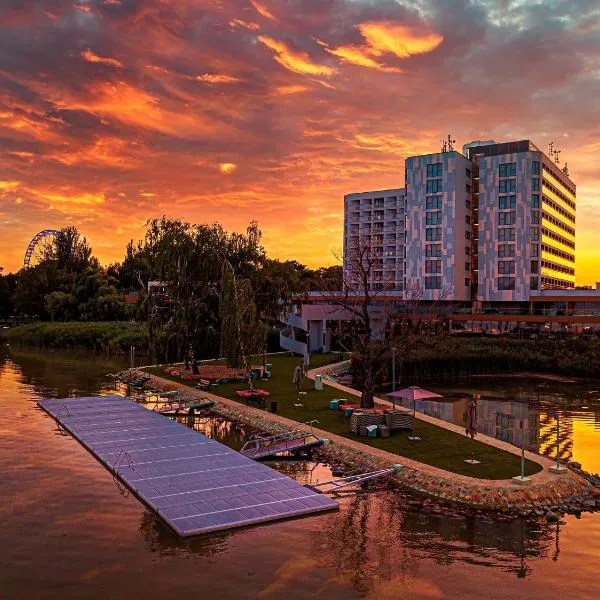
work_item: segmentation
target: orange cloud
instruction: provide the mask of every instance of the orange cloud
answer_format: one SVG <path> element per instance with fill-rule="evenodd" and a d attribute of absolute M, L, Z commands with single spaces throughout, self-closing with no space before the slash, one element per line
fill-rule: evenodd
<path fill-rule="evenodd" d="M 286 85 L 282 86 L 278 86 L 275 90 L 276 95 L 288 95 L 300 93 L 308 91 L 309 89 L 308 87 L 300 85 Z"/>
<path fill-rule="evenodd" d="M 105 202 L 105 197 L 103 193 L 90 193 L 68 194 L 46 193 L 40 193 L 37 195 L 53 204 L 81 205 L 94 206 L 102 204 Z"/>
<path fill-rule="evenodd" d="M 329 48 L 326 43 L 317 40 L 320 45 L 324 46 L 327 52 L 340 58 L 343 62 L 391 73 L 402 73 L 399 67 L 386 66 L 372 57 L 380 57 L 385 54 L 393 54 L 400 58 L 407 58 L 414 55 L 433 51 L 443 40 L 443 36 L 432 32 L 420 33 L 407 26 L 388 21 L 380 22 L 368 22 L 362 23 L 357 26 L 366 43 L 360 46 L 342 46 L 335 48 Z"/>
<path fill-rule="evenodd" d="M 375 69 L 385 72 L 399 73 L 403 72 L 399 68 L 386 66 L 378 62 L 369 56 L 369 49 L 353 46 L 344 46 L 333 49 L 326 48 L 326 51 L 342 59 L 342 62 L 344 62 Z"/>
<path fill-rule="evenodd" d="M 258 24 L 251 22 L 247 22 L 239 18 L 235 18 L 231 20 L 228 23 L 231 28 L 242 27 L 254 31 L 259 30 L 260 26 Z"/>
<path fill-rule="evenodd" d="M 0 180 L 0 193 L 12 191 L 16 190 L 19 186 L 21 182 L 15 181 L 4 181 Z"/>
<path fill-rule="evenodd" d="M 58 151 L 49 155 L 53 159 L 65 165 L 73 165 L 82 163 L 101 164 L 122 168 L 135 166 L 138 161 L 122 155 L 127 145 L 123 140 L 116 138 L 108 137 L 110 138 L 100 138 L 96 140 L 88 147 L 70 152 L 68 151 Z"/>
<path fill-rule="evenodd" d="M 234 163 L 226 162 L 224 163 L 220 163 L 219 165 L 219 169 L 221 173 L 226 174 L 228 175 L 233 173 L 238 167 L 238 165 Z"/>
<path fill-rule="evenodd" d="M 224 125 L 206 117 L 197 111 L 183 111 L 161 106 L 158 98 L 141 89 L 124 82 L 112 83 L 101 82 L 91 84 L 89 88 L 90 98 L 84 100 L 63 98 L 55 101 L 58 107 L 64 109 L 77 109 L 108 117 L 112 117 L 122 122 L 161 132 L 179 136 L 184 136 L 194 132 L 209 133 L 218 129 L 223 130 Z"/>
<path fill-rule="evenodd" d="M 35 153 L 24 151 L 12 151 L 8 154 L 24 159 L 33 158 L 37 155 Z"/>
<path fill-rule="evenodd" d="M 334 69 L 326 66 L 317 64 L 311 61 L 308 53 L 293 51 L 284 43 L 267 36 L 258 36 L 258 40 L 276 53 L 275 60 L 288 69 L 296 73 L 320 76 L 329 76 L 334 73 Z"/>
<path fill-rule="evenodd" d="M 241 81 L 239 78 L 227 75 L 219 74 L 211 74 L 207 73 L 202 75 L 196 76 L 197 80 L 212 84 L 226 83 L 233 83 Z"/>
<path fill-rule="evenodd" d="M 268 19 L 274 21 L 279 21 L 270 11 L 267 7 L 260 3 L 256 0 L 250 0 L 251 4 L 256 10 L 259 14 Z"/>
<path fill-rule="evenodd" d="M 107 65 L 112 66 L 118 68 L 124 68 L 124 65 L 119 61 L 115 59 L 111 58 L 101 57 L 92 52 L 89 48 L 81 53 L 81 57 L 88 62 L 93 63 L 98 63 Z"/>
<path fill-rule="evenodd" d="M 434 32 L 426 32 L 422 33 L 414 30 L 408 26 L 389 21 L 375 21 L 359 24 L 358 28 L 370 47 L 373 54 L 377 56 L 386 53 L 391 53 L 400 58 L 405 58 L 415 55 L 430 52 L 439 46 L 443 40 L 443 36 Z"/>

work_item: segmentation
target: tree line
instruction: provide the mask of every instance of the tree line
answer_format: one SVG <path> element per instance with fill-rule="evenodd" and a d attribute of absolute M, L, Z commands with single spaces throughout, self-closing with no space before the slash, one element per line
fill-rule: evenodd
<path fill-rule="evenodd" d="M 261 243 L 261 232 L 256 222 L 251 222 L 244 233 L 229 233 L 219 224 L 194 224 L 183 220 L 163 218 L 149 220 L 143 238 L 137 242 L 129 241 L 122 262 L 102 266 L 87 241 L 75 227 L 63 228 L 46 249 L 39 263 L 12 274 L 3 274 L 0 267 L 0 318 L 21 317 L 54 322 L 79 321 L 89 322 L 134 320 L 147 323 L 151 349 L 157 359 L 179 359 L 190 350 L 199 356 L 215 356 L 226 348 L 238 362 L 241 346 L 245 353 L 262 351 L 269 326 L 275 324 L 292 296 L 327 286 L 341 286 L 341 267 L 334 266 L 313 270 L 296 261 L 281 261 L 269 257 Z M 148 288 L 149 282 L 158 282 L 157 286 Z"/>

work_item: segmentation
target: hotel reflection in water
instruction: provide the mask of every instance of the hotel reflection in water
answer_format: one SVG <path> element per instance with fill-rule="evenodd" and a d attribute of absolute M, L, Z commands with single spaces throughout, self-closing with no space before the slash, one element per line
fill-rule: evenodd
<path fill-rule="evenodd" d="M 554 458 L 556 457 L 557 422 L 555 412 L 547 408 L 533 407 L 526 402 L 514 402 L 481 398 L 478 408 L 478 431 L 493 438 L 508 442 L 516 446 Z M 464 425 L 469 398 L 464 398 L 454 401 L 442 401 L 424 400 L 416 402 L 416 411 L 460 426 Z M 560 411 L 560 459 L 566 461 L 573 459 L 573 420 L 571 416 Z M 413 409 L 413 401 L 404 401 L 404 407 Z"/>

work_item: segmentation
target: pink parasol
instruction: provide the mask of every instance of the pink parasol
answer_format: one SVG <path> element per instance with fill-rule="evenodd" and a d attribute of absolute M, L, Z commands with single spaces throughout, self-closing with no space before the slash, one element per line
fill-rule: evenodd
<path fill-rule="evenodd" d="M 395 399 L 397 398 L 413 400 L 413 415 L 416 411 L 416 400 L 435 398 L 440 398 L 444 396 L 424 389 L 417 386 L 412 386 L 407 388 L 387 394 L 389 396 L 393 399 L 393 407 L 395 410 Z"/>

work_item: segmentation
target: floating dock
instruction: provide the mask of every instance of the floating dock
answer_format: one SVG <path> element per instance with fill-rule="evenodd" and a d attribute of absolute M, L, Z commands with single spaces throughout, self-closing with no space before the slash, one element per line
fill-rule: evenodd
<path fill-rule="evenodd" d="M 179 536 L 184 537 L 338 509 L 338 504 L 333 499 L 301 485 L 294 480 L 158 413 L 148 410 L 121 396 L 42 400 L 37 404 L 55 419 L 83 445 L 145 504 L 157 513 Z"/>

